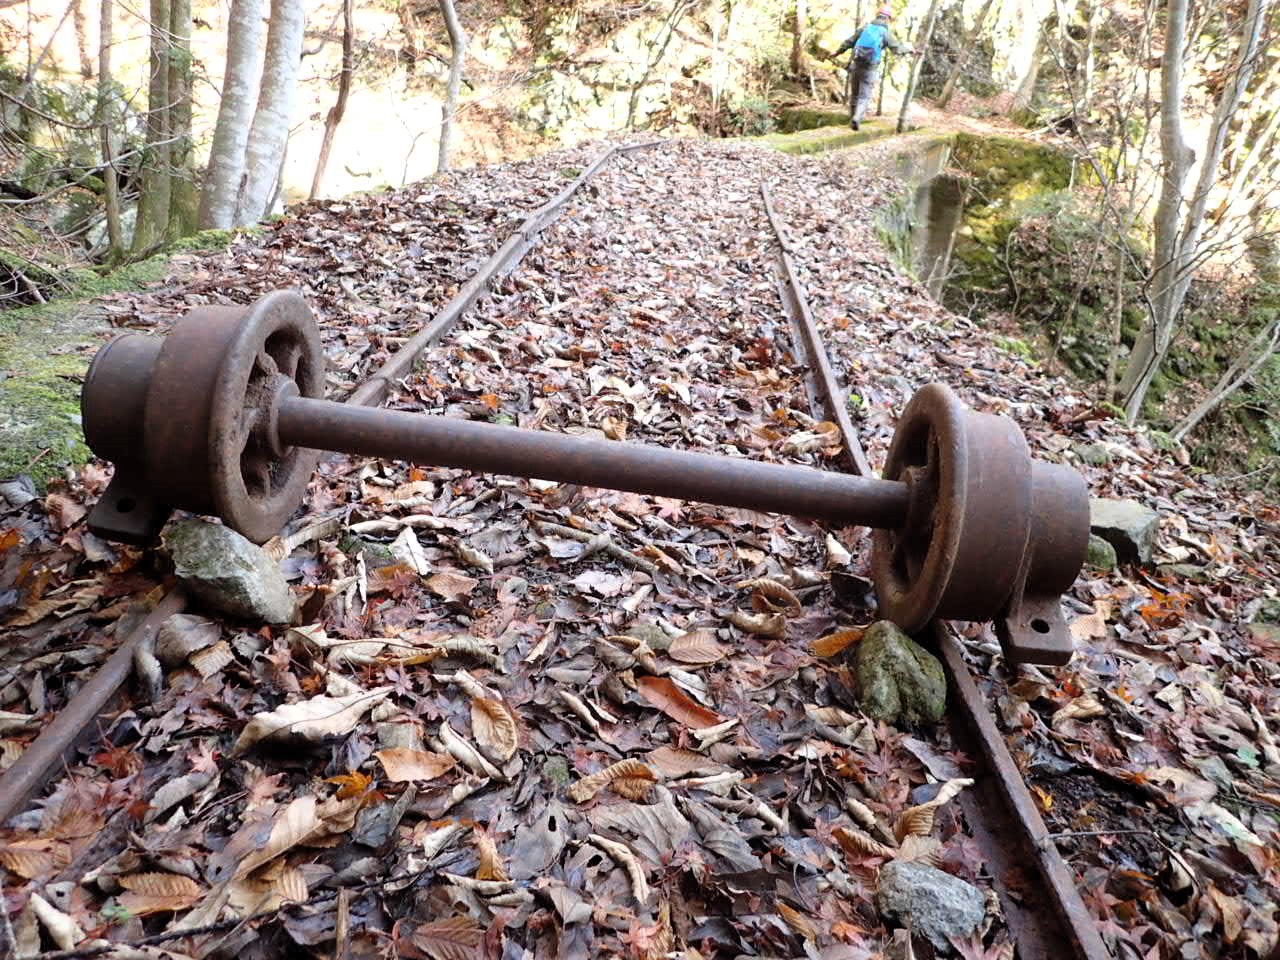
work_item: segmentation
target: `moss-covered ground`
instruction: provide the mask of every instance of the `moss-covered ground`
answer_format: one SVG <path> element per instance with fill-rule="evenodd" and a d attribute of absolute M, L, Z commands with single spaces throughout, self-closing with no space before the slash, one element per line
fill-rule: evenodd
<path fill-rule="evenodd" d="M 178 242 L 159 255 L 101 274 L 89 269 L 72 270 L 61 278 L 69 292 L 59 299 L 0 313 L 0 479 L 27 473 L 41 488 L 67 465 L 81 463 L 90 455 L 82 435 L 79 407 L 80 387 L 89 362 L 109 329 L 94 299 L 113 292 L 138 289 L 167 275 L 171 253 L 225 248 L 232 235 L 232 231 L 205 231 Z"/>

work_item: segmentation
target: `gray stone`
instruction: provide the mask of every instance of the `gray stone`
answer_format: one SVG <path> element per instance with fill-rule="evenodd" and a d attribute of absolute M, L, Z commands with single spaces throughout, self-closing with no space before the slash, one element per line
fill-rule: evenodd
<path fill-rule="evenodd" d="M 889 621 L 879 621 L 867 629 L 854 654 L 855 690 L 861 708 L 871 717 L 890 724 L 900 723 L 910 726 L 921 726 L 937 723 L 945 712 L 946 682 L 941 662 Z"/>
<path fill-rule="evenodd" d="M 1110 463 L 1112 459 L 1112 454 L 1108 447 L 1100 443 L 1093 443 L 1089 444 L 1077 444 L 1072 447 L 1073 451 L 1083 463 L 1095 466 L 1104 466 Z"/>
<path fill-rule="evenodd" d="M 174 523 L 165 531 L 164 542 L 173 560 L 178 578 L 192 595 L 209 607 L 236 618 L 269 623 L 290 623 L 295 613 L 295 601 L 277 563 L 261 549 L 228 527 L 192 519 Z"/>
<path fill-rule="evenodd" d="M 1090 534 L 1086 558 L 1087 565 L 1103 572 L 1110 572 L 1117 566 L 1117 556 L 1115 548 L 1106 540 L 1094 534 Z"/>
<path fill-rule="evenodd" d="M 1094 498 L 1090 500 L 1091 528 L 1093 533 L 1109 542 L 1115 548 L 1118 561 L 1122 563 L 1149 565 L 1152 558 L 1159 521 L 1158 513 L 1138 502 L 1130 499 L 1116 500 Z"/>
<path fill-rule="evenodd" d="M 969 883 L 930 866 L 914 862 L 892 861 L 881 868 L 876 899 L 877 906 L 886 923 L 911 928 L 913 932 L 926 938 L 940 954 L 951 954 L 953 950 L 949 938 L 961 940 L 975 932 L 985 918 L 985 903 L 983 893 Z"/>

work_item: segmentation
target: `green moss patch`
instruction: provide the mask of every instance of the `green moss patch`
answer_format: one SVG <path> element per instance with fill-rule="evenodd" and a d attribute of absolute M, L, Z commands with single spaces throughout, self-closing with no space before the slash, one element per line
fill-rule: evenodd
<path fill-rule="evenodd" d="M 109 327 L 90 301 L 107 293 L 136 288 L 164 277 L 168 260 L 160 256 L 126 266 L 102 277 L 89 269 L 71 272 L 72 294 L 64 299 L 0 313 L 0 479 L 29 473 L 41 488 L 65 466 L 84 462 L 90 456 L 82 435 L 79 407 L 80 386 L 92 354 Z"/>
<path fill-rule="evenodd" d="M 811 155 L 855 146 L 893 135 L 895 131 L 894 122 L 886 120 L 865 122 L 860 130 L 854 131 L 845 126 L 838 132 L 833 132 L 829 126 L 783 134 L 771 134 L 755 139 L 762 144 L 791 155 Z"/>
<path fill-rule="evenodd" d="M 826 127 L 848 127 L 848 110 L 843 107 L 822 108 L 811 106 L 782 107 L 778 112 L 777 126 L 780 133 L 786 134 Z"/>

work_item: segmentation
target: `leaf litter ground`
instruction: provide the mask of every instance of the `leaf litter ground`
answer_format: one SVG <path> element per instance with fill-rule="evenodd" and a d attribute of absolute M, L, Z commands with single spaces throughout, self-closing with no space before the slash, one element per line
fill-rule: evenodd
<path fill-rule="evenodd" d="M 877 868 L 889 857 L 926 859 L 989 890 L 982 857 L 955 805 L 930 805 L 966 769 L 945 731 L 895 731 L 858 714 L 843 644 L 874 618 L 862 532 L 657 498 L 326 455 L 300 518 L 272 545 L 302 602 L 302 624 L 273 630 L 190 615 L 171 622 L 156 651 L 168 668 L 161 691 L 114 716 L 88 752 L 33 810 L 0 828 L 6 914 L 23 948 L 72 947 L 88 936 L 122 941 L 310 904 L 167 944 L 190 956 L 325 954 L 340 935 L 350 954 L 436 957 L 879 956 L 890 940 L 873 906 Z M 871 460 L 882 458 L 897 413 L 916 386 L 943 379 L 974 407 L 1015 417 L 1038 455 L 1079 465 L 1097 496 L 1133 496 L 1161 509 L 1160 558 L 1183 566 L 1081 577 L 1067 603 L 1080 652 L 1059 672 L 1006 671 L 988 630 L 967 630 L 966 654 L 1111 946 L 1153 956 L 1263 956 L 1277 938 L 1277 629 L 1258 621 L 1275 601 L 1277 511 L 1186 470 L 1143 435 L 1101 418 L 1077 388 L 996 347 L 980 324 L 947 313 L 893 265 L 874 236 L 874 211 L 902 187 L 864 167 L 867 151 L 806 162 L 739 146 L 678 143 L 611 163 L 511 276 L 417 366 L 388 407 L 781 461 L 829 465 L 839 448 L 810 412 L 776 288 L 776 247 L 758 193 L 767 176 L 835 364 L 847 378 Z M 109 304 L 118 326 L 160 328 L 197 303 L 244 302 L 280 285 L 300 288 L 319 317 L 338 398 L 420 327 L 518 223 L 602 149 L 592 145 L 515 165 L 466 171 L 376 196 L 309 205 L 217 256 L 194 256 L 162 287 Z M 0 763 L 8 765 L 126 631 L 128 600 L 165 582 L 162 557 L 98 542 L 81 521 L 108 474 L 92 464 L 67 484 L 4 515 L 0 596 L 8 618 L 0 679 Z M 966 956 L 1008 955 L 997 912 Z M 1106 467 L 1078 463 L 1081 442 L 1107 445 Z"/>

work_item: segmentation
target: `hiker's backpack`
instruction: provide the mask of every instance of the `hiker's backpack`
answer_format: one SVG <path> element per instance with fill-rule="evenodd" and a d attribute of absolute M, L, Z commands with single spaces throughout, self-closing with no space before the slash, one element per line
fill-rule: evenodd
<path fill-rule="evenodd" d="M 854 60 L 859 63 L 876 64 L 880 61 L 883 48 L 886 42 L 888 31 L 883 25 L 873 23 L 865 27 L 858 37 L 854 49 Z"/>

